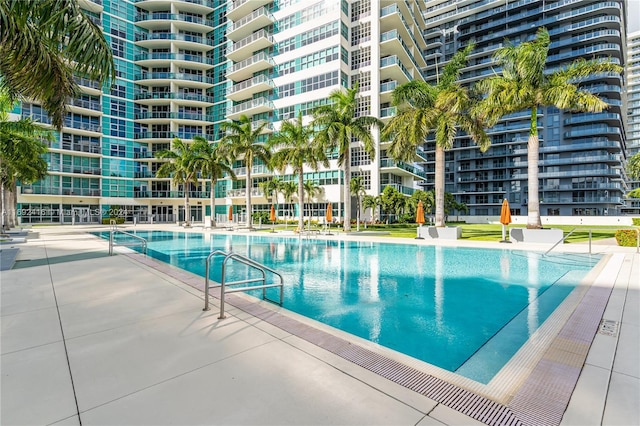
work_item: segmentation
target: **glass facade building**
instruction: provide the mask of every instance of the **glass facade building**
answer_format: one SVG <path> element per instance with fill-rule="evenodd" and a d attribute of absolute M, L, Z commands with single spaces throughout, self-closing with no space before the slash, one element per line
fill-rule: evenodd
<path fill-rule="evenodd" d="M 627 144 L 629 155 L 630 156 L 640 153 L 640 31 L 629 34 L 627 44 L 627 66 L 626 70 L 627 82 L 626 98 L 627 100 Z M 637 215 L 640 214 L 640 199 L 628 198 L 624 209 L 625 213 Z M 635 189 L 640 187 L 640 180 L 634 180 L 629 182 L 629 190 Z"/>
<path fill-rule="evenodd" d="M 426 81 L 435 81 L 438 69 L 451 58 L 455 51 L 471 42 L 475 43 L 475 48 L 469 58 L 469 66 L 462 71 L 461 80 L 469 84 L 494 73 L 492 55 L 508 39 L 515 44 L 533 39 L 538 28 L 544 26 L 550 32 L 551 42 L 546 69 L 553 70 L 574 59 L 608 59 L 623 66 L 625 55 L 625 3 L 621 1 L 477 1 L 433 0 L 427 2 L 426 18 L 429 47 L 427 51 L 428 66 L 425 70 Z M 540 135 L 540 216 L 573 215 L 613 215 L 621 213 L 625 186 L 623 170 L 626 146 L 624 129 L 623 78 L 614 74 L 601 74 L 582 82 L 591 92 L 599 94 L 611 107 L 599 114 L 575 113 L 548 108 L 538 111 L 538 128 Z M 527 215 L 527 145 L 530 111 L 524 111 L 506 117 L 489 130 L 493 146 L 482 154 L 468 138 L 460 137 L 446 156 L 446 191 L 453 193 L 458 201 L 467 204 L 471 215 L 499 215 L 502 199 L 507 198 L 515 214 Z M 427 180 L 426 188 L 432 188 L 434 166 L 430 162 L 426 164 Z M 434 151 L 433 143 L 427 143 L 426 150 L 431 162 Z"/>
<path fill-rule="evenodd" d="M 276 174 L 258 162 L 248 166 L 239 158 L 233 165 L 238 180 L 222 179 L 213 189 L 205 179 L 189 189 L 154 176 L 161 163 L 153 153 L 170 147 L 174 136 L 189 142 L 196 134 L 214 142 L 221 137 L 220 123 L 246 115 L 256 125 L 266 122 L 263 140 L 278 129 L 282 120 L 295 118 L 301 111 L 308 123 L 312 109 L 326 103 L 330 91 L 359 84 L 358 114 L 376 116 L 387 122 L 395 111 L 390 98 L 395 86 L 413 80 L 435 81 L 438 72 L 457 50 L 474 41 L 476 47 L 461 77 L 468 85 L 493 72 L 491 56 L 507 36 L 515 43 L 531 39 L 539 26 L 546 26 L 553 38 L 548 62 L 550 69 L 575 58 L 606 58 L 624 64 L 624 2 L 445 0 L 380 1 L 364 0 L 80 0 L 88 15 L 101 27 L 113 50 L 117 71 L 115 84 L 107 90 L 81 79 L 82 95 L 71 100 L 65 126 L 56 136 L 47 155 L 50 174 L 42 181 L 20 187 L 19 201 L 22 223 L 54 222 L 71 223 L 96 222 L 117 214 L 128 220 L 171 222 L 184 219 L 183 191 L 190 191 L 192 210 L 186 213 L 198 221 L 209 214 L 209 194 L 215 190 L 218 215 L 225 216 L 229 206 L 242 215 L 246 191 L 252 191 L 254 211 L 268 211 L 270 204 L 259 184 Z M 542 215 L 611 215 L 621 213 L 626 186 L 622 169 L 627 149 L 623 127 L 623 79 L 615 75 L 598 75 L 586 83 L 609 102 L 610 108 L 601 114 L 574 114 L 550 108 L 539 112 Z M 506 195 L 516 213 L 526 214 L 526 142 L 529 113 L 523 112 L 507 117 L 490 130 L 493 146 L 483 155 L 462 135 L 446 155 L 446 190 L 468 205 L 472 215 L 499 215 L 502 200 Z M 389 184 L 408 196 L 417 188 L 432 189 L 434 149 L 431 141 L 416 150 L 414 164 L 395 161 L 387 155 L 388 144 L 375 133 L 376 156 L 372 160 L 356 141 L 352 143 L 351 176 L 343 177 L 334 154 L 329 169 L 305 170 L 305 180 L 312 180 L 324 188 L 311 202 L 305 216 L 323 217 L 328 202 L 332 204 L 342 218 L 342 187 L 353 176 L 362 176 L 368 194 L 377 195 Z M 38 105 L 23 103 L 16 112 L 48 124 L 48 117 Z M 252 167 L 252 188 L 245 188 L 246 167 Z M 280 197 L 280 212 L 297 208 Z M 278 175 L 285 181 L 297 179 L 289 169 Z"/>

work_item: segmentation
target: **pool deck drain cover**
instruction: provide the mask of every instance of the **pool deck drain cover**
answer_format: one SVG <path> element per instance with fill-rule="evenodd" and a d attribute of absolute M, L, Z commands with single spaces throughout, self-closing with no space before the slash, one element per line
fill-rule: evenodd
<path fill-rule="evenodd" d="M 613 337 L 617 337 L 618 333 L 619 326 L 619 322 L 616 321 L 603 319 L 600 324 L 598 331 L 599 334 Z"/>

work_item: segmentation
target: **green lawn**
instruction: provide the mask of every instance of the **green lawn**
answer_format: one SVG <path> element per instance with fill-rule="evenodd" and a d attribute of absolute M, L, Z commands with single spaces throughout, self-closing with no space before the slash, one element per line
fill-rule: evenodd
<path fill-rule="evenodd" d="M 566 243 L 584 242 L 588 242 L 589 238 L 589 228 L 595 228 L 599 229 L 598 231 L 592 231 L 592 240 L 599 240 L 614 237 L 615 231 L 621 228 L 616 226 L 598 226 L 552 225 L 548 225 L 547 228 L 558 228 L 562 229 L 565 235 L 576 227 L 577 229 L 567 238 Z M 455 223 L 447 223 L 448 226 L 462 226 L 462 240 L 477 241 L 500 241 L 502 238 L 502 226 L 499 224 L 477 224 Z M 397 224 L 391 225 L 378 225 L 368 226 L 366 231 L 381 231 L 380 236 L 385 237 L 416 238 L 416 224 L 401 225 Z M 284 225 L 277 225 L 275 230 L 284 230 Z M 337 228 L 332 228 L 332 232 L 342 232 Z M 508 227 L 524 227 L 524 225 L 514 225 Z M 360 226 L 361 231 L 365 231 L 364 226 Z M 319 228 L 312 225 L 312 229 L 321 229 Z M 352 232 L 355 232 L 355 226 L 352 226 Z M 289 225 L 289 229 L 294 228 Z M 607 229 L 603 231 L 601 229 Z"/>

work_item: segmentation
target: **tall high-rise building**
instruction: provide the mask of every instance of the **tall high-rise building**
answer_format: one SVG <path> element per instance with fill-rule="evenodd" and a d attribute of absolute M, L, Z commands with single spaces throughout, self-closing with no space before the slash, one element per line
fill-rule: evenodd
<path fill-rule="evenodd" d="M 217 202 L 216 214 L 226 216 L 229 207 L 243 215 L 246 190 L 252 191 L 254 211 L 268 211 L 270 205 L 259 184 L 276 174 L 258 162 L 248 166 L 240 158 L 233 164 L 238 180 L 223 179 L 212 189 L 205 179 L 189 189 L 154 176 L 161 163 L 153 153 L 170 147 L 174 136 L 189 142 L 198 134 L 213 142 L 221 137 L 220 123 L 245 115 L 256 125 L 267 122 L 262 140 L 278 129 L 282 120 L 295 118 L 301 111 L 308 123 L 312 109 L 327 102 L 330 91 L 359 84 L 358 114 L 376 116 L 386 121 L 395 113 L 390 94 L 397 85 L 413 80 L 437 81 L 437 74 L 457 50 L 474 41 L 476 47 L 461 80 L 470 84 L 493 72 L 491 56 L 507 37 L 516 43 L 531 39 L 539 26 L 547 26 L 552 38 L 549 69 L 576 58 L 605 58 L 623 64 L 624 1 L 533 1 L 486 0 L 474 2 L 451 0 L 376 1 L 372 0 L 80 0 L 86 12 L 102 29 L 114 52 L 117 71 L 115 84 L 108 90 L 81 79 L 82 95 L 70 101 L 69 115 L 47 154 L 50 174 L 42 181 L 20 187 L 19 204 L 22 222 L 96 222 L 117 214 L 131 220 L 175 221 L 184 219 L 183 195 L 186 188 L 192 197 L 190 216 L 198 220 L 209 214 L 208 197 L 213 189 Z M 599 215 L 619 213 L 625 188 L 621 171 L 626 147 L 623 128 L 622 79 L 615 74 L 594 76 L 587 83 L 590 89 L 605 98 L 612 107 L 600 114 L 574 114 L 549 108 L 539 112 L 542 215 Z M 462 135 L 447 154 L 446 190 L 468 206 L 473 215 L 498 215 L 503 197 L 508 197 L 516 213 L 527 214 L 526 139 L 529 126 L 527 111 L 508 116 L 490 130 L 493 147 L 483 155 Z M 423 182 L 429 190 L 433 181 L 433 144 L 429 142 L 416 150 L 414 165 L 396 161 L 387 156 L 388 143 L 375 132 L 376 154 L 374 160 L 353 140 L 350 176 L 343 177 L 334 154 L 329 169 L 304 170 L 304 179 L 316 181 L 324 190 L 310 202 L 305 216 L 322 217 L 329 202 L 342 218 L 342 187 L 353 176 L 362 176 L 368 194 L 377 195 L 389 184 L 408 196 Z M 23 103 L 16 112 L 48 122 L 47 116 L 38 105 Z M 244 188 L 247 166 L 253 170 L 251 188 Z M 296 180 L 290 169 L 279 176 L 284 180 Z"/>
<path fill-rule="evenodd" d="M 636 154 L 640 153 L 640 31 L 628 34 L 627 49 L 627 66 L 626 70 L 627 82 L 627 89 L 626 93 L 627 105 L 627 145 L 629 157 Z M 625 212 L 631 214 L 640 214 L 640 199 L 630 198 L 626 200 Z M 634 180 L 629 182 L 629 190 L 640 188 L 640 180 Z"/>
<path fill-rule="evenodd" d="M 113 49 L 118 76 L 111 91 L 104 91 L 87 81 L 82 81 L 83 96 L 71 101 L 70 114 L 49 152 L 50 175 L 42 181 L 21 187 L 20 202 L 23 223 L 50 222 L 95 222 L 114 214 L 123 213 L 127 219 L 172 221 L 184 219 L 183 196 L 185 188 L 154 176 L 161 163 L 153 154 L 169 147 L 174 136 L 188 142 L 197 134 L 216 141 L 220 139 L 220 122 L 245 115 L 256 125 L 267 121 L 263 141 L 285 120 L 303 113 L 308 121 L 312 109 L 326 102 L 331 91 L 359 83 L 360 93 L 357 115 L 375 115 L 387 120 L 393 113 L 390 95 L 396 85 L 422 77 L 421 69 L 427 65 L 422 53 L 426 48 L 422 1 L 392 2 L 329 0 L 238 0 L 234 1 L 206 0 L 134 0 L 82 0 L 83 7 L 100 27 Z M 353 141 L 351 176 L 361 175 L 368 191 L 375 194 L 388 184 L 409 195 L 424 175 L 418 166 L 391 160 L 376 132 L 376 159 L 372 159 Z M 216 187 L 217 213 L 225 216 L 229 205 L 240 215 L 244 211 L 246 166 L 251 166 L 254 211 L 267 211 L 270 205 L 259 185 L 274 175 L 264 164 L 247 165 L 239 158 L 233 166 L 238 180 L 222 179 Z M 324 189 L 310 204 L 304 215 L 322 217 L 329 201 L 342 217 L 340 187 L 349 181 L 340 172 L 335 154 L 328 169 L 305 170 L 304 176 Z M 207 202 L 211 189 L 205 180 L 189 189 L 192 199 L 190 216 L 198 220 L 211 213 Z M 23 104 L 19 112 L 48 123 L 46 115 L 38 105 Z M 287 181 L 296 179 L 289 170 L 280 177 Z M 426 159 L 418 148 L 415 160 Z"/>
<path fill-rule="evenodd" d="M 505 42 L 505 37 L 515 44 L 533 39 L 538 28 L 545 26 L 551 37 L 547 69 L 555 69 L 574 59 L 607 59 L 620 65 L 624 64 L 625 26 L 625 3 L 621 1 L 488 1 L 466 2 L 451 0 L 428 0 L 426 13 L 428 50 L 424 53 L 429 63 L 424 73 L 427 81 L 436 81 L 438 69 L 460 48 L 473 42 L 476 47 L 469 57 L 469 65 L 461 75 L 461 81 L 471 84 L 495 72 L 492 56 Z M 582 82 L 588 90 L 599 95 L 609 103 L 609 109 L 600 113 L 574 113 L 546 107 L 538 112 L 538 127 L 540 134 L 540 212 L 542 216 L 571 215 L 618 215 L 622 206 L 624 190 L 622 167 L 626 148 L 623 121 L 624 107 L 622 103 L 623 78 L 615 74 L 600 74 Z M 527 143 L 530 121 L 530 111 L 524 111 L 507 116 L 489 131 L 493 146 L 482 154 L 467 137 L 459 137 L 454 146 L 446 155 L 446 191 L 453 193 L 457 200 L 466 204 L 472 215 L 499 215 L 501 202 L 505 196 L 516 214 L 527 214 Z M 427 162 L 427 188 L 432 187 L 434 166 Z M 433 144 L 426 144 L 430 161 L 433 154 Z"/>

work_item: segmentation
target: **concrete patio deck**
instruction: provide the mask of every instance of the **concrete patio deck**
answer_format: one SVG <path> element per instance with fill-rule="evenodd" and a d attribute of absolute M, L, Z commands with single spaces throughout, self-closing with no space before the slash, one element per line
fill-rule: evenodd
<path fill-rule="evenodd" d="M 15 268 L 1 273 L 1 378 L 0 423 L 4 425 L 141 424 L 232 424 L 251 425 L 350 424 L 433 425 L 482 424 L 475 413 L 471 417 L 436 398 L 428 397 L 324 348 L 330 334 L 316 334 L 316 344 L 285 327 L 275 326 L 277 313 L 228 306 L 226 320 L 217 319 L 216 298 L 212 310 L 203 313 L 203 293 L 192 285 L 203 280 L 141 261 L 139 256 L 105 256 L 107 243 L 85 233 L 93 229 L 77 227 L 38 227 L 38 235 L 21 244 Z M 562 425 L 606 424 L 640 424 L 640 257 L 634 250 L 599 244 L 593 250 L 599 253 L 617 253 L 615 271 L 609 266 L 598 277 L 603 287 L 610 286 L 601 318 L 611 321 L 583 345 L 588 351 L 585 362 L 578 365 L 579 378 L 571 384 Z M 512 410 L 517 416 L 491 420 L 491 424 L 530 424 L 521 406 Z M 521 392 L 516 396 L 525 409 L 537 400 Z M 565 249 L 585 252 L 585 246 L 570 244 Z M 376 352 L 375 345 L 362 344 L 363 350 Z M 495 243 L 471 243 L 475 246 L 497 247 Z M 326 327 L 317 327 L 322 332 L 332 332 Z"/>

